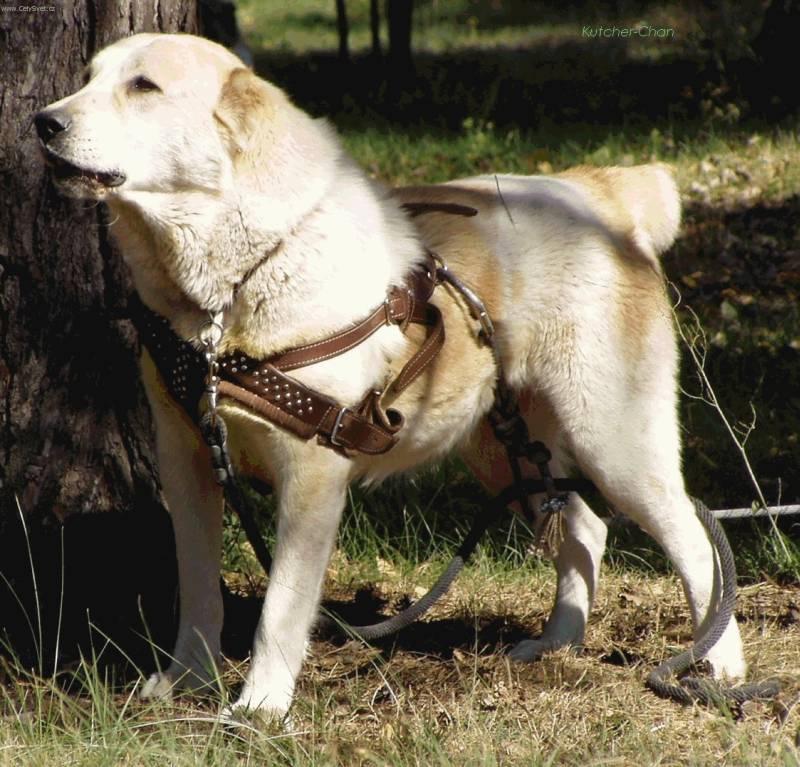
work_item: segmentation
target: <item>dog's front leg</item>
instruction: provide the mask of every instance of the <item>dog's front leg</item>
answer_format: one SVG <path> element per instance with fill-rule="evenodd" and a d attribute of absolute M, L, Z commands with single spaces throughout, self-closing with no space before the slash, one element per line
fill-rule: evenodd
<path fill-rule="evenodd" d="M 348 460 L 327 449 L 294 441 L 287 448 L 289 460 L 279 460 L 280 471 L 276 483 L 278 494 L 278 515 L 277 542 L 272 570 L 259 624 L 255 636 L 250 668 L 238 700 L 223 713 L 223 718 L 233 716 L 237 710 L 253 710 L 280 717 L 286 713 L 291 703 L 296 679 L 300 670 L 309 633 L 317 613 L 323 580 L 344 505 L 351 466 Z"/>
<path fill-rule="evenodd" d="M 142 697 L 168 697 L 174 687 L 199 689 L 214 683 L 217 677 L 216 666 L 220 653 L 220 639 L 223 617 L 222 598 L 219 583 L 222 534 L 223 495 L 213 478 L 209 452 L 198 431 L 166 392 L 149 356 L 145 354 L 142 359 L 143 379 L 156 426 L 156 446 L 162 487 L 174 529 L 178 567 L 180 598 L 179 628 L 171 663 L 165 672 L 153 673 L 142 689 Z"/>

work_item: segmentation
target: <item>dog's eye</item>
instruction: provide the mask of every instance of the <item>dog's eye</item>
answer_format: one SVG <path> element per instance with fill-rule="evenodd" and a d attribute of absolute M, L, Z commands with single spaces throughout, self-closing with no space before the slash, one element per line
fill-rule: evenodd
<path fill-rule="evenodd" d="M 160 87 L 145 77 L 140 75 L 134 78 L 130 83 L 130 89 L 140 92 L 161 92 Z"/>

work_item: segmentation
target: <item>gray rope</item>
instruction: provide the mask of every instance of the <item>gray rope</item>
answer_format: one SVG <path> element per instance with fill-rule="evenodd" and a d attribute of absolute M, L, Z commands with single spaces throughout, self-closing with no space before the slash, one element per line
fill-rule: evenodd
<path fill-rule="evenodd" d="M 345 633 L 353 635 L 366 641 L 373 641 L 397 633 L 412 624 L 426 613 L 448 590 L 474 551 L 485 532 L 501 511 L 505 509 L 505 503 L 501 507 L 499 497 L 478 512 L 467 535 L 449 564 L 426 594 L 394 616 L 373 624 L 354 626 L 340 623 L 334 616 L 333 620 L 340 624 L 341 628 Z"/>
<path fill-rule="evenodd" d="M 697 515 L 707 532 L 719 559 L 720 597 L 713 619 L 706 633 L 689 649 L 663 662 L 647 676 L 646 685 L 657 695 L 687 704 L 696 702 L 718 706 L 732 703 L 739 704 L 752 699 L 769 699 L 778 694 L 780 686 L 776 679 L 730 687 L 713 680 L 685 676 L 677 684 L 666 681 L 673 676 L 677 676 L 705 657 L 722 636 L 734 613 L 736 597 L 736 572 L 733 554 L 726 536 L 713 514 L 701 501 L 694 499 Z"/>

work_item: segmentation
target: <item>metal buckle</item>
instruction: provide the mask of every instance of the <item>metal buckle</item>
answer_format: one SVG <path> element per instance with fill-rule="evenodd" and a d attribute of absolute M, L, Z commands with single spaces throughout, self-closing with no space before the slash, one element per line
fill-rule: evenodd
<path fill-rule="evenodd" d="M 330 437 L 330 443 L 335 446 L 345 448 L 345 445 L 336 438 L 341 425 L 345 413 L 350 411 L 348 407 L 342 407 L 337 415 Z"/>

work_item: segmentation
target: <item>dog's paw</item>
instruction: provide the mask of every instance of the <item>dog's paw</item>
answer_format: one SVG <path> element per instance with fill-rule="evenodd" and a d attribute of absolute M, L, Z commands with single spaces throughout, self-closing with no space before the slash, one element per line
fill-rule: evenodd
<path fill-rule="evenodd" d="M 156 672 L 147 679 L 140 692 L 140 697 L 147 700 L 170 700 L 173 695 L 173 691 L 175 687 L 175 682 L 167 672 Z"/>
<path fill-rule="evenodd" d="M 715 647 L 706 656 L 704 660 L 708 662 L 711 667 L 714 679 L 724 680 L 730 683 L 737 683 L 741 682 L 745 679 L 747 671 L 747 665 L 742 654 L 740 653 L 725 651 L 728 649 Z"/>
<path fill-rule="evenodd" d="M 218 678 L 185 670 L 168 669 L 164 672 L 157 672 L 151 675 L 144 684 L 139 696 L 144 699 L 155 699 L 169 700 L 178 692 L 219 694 L 221 690 Z"/>
<path fill-rule="evenodd" d="M 254 708 L 238 701 L 221 709 L 218 718 L 220 722 L 224 727 L 234 730 L 238 728 L 255 729 L 262 731 L 289 731 L 292 725 L 291 720 L 287 712 L 266 706 L 261 706 Z"/>
<path fill-rule="evenodd" d="M 574 644 L 570 642 L 564 642 L 552 639 L 541 638 L 537 639 L 522 640 L 508 652 L 508 657 L 517 662 L 533 662 L 540 659 L 545 655 L 567 647 L 575 648 Z"/>

